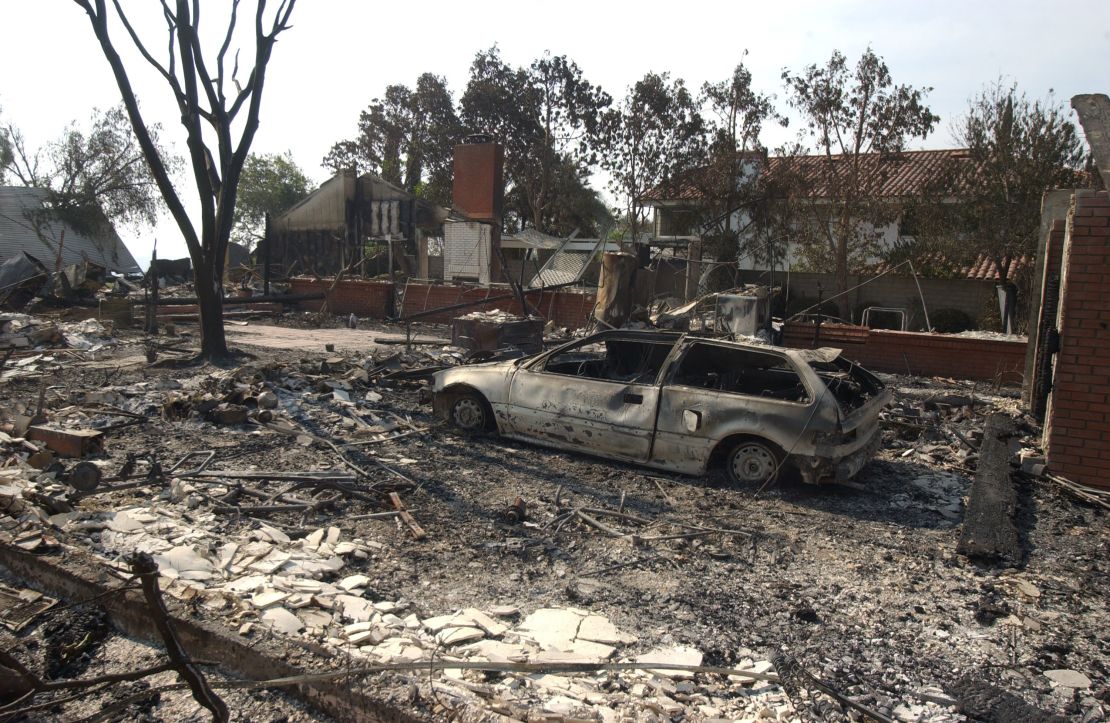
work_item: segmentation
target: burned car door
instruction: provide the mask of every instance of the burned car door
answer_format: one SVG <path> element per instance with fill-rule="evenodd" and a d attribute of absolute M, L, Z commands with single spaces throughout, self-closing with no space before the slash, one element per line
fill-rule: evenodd
<path fill-rule="evenodd" d="M 781 448 L 803 425 L 814 396 L 789 358 L 780 352 L 711 341 L 696 341 L 686 346 L 669 372 L 661 391 L 656 437 L 651 457 L 652 464 L 687 473 L 701 473 L 718 443 L 732 435 L 748 435 L 768 441 Z"/>
<path fill-rule="evenodd" d="M 647 461 L 650 450 L 659 395 L 658 376 L 678 337 L 658 334 L 630 335 L 618 333 L 600 334 L 559 350 L 514 374 L 510 387 L 506 429 L 510 436 L 526 437 L 560 447 L 591 452 L 630 461 Z"/>

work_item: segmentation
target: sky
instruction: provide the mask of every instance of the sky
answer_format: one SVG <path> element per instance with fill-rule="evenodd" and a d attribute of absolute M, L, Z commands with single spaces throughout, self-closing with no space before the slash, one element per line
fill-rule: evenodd
<path fill-rule="evenodd" d="M 1038 99 L 1053 91 L 1065 104 L 1073 94 L 1110 91 L 1110 2 L 1079 5 L 1021 0 L 826 0 L 818 2 L 653 2 L 473 2 L 374 3 L 361 0 L 300 0 L 292 15 L 292 28 L 279 37 L 267 74 L 259 129 L 251 150 L 258 153 L 287 152 L 317 184 L 328 177 L 319 162 L 334 142 L 355 136 L 358 114 L 391 83 L 412 84 L 423 71 L 445 76 L 456 98 L 463 92 L 473 54 L 497 43 L 506 62 L 524 65 L 548 50 L 574 59 L 590 81 L 617 97 L 648 71 L 669 72 L 692 88 L 727 78 L 743 55 L 758 90 L 775 95 L 785 111 L 782 71 L 826 61 L 835 48 L 854 61 L 869 45 L 885 60 L 896 83 L 931 88 L 927 102 L 941 120 L 931 137 L 911 147 L 953 147 L 951 126 L 966 110 L 969 98 L 1000 78 Z M 119 102 L 119 90 L 83 11 L 73 0 L 0 0 L 0 120 L 17 125 L 32 148 L 58 137 L 69 123 L 87 119 L 94 107 L 107 108 Z M 122 28 L 115 26 L 116 46 L 132 69 L 132 81 L 149 121 L 163 124 L 163 138 L 184 156 L 184 135 L 168 87 L 131 48 Z M 120 231 L 131 252 L 145 268 L 157 238 L 159 258 L 187 256 L 183 239 L 168 215 L 155 229 Z M 154 0 L 121 0 L 155 57 L 165 58 L 166 30 Z M 202 28 L 213 53 L 222 38 L 230 0 L 202 0 Z M 771 147 L 797 132 L 797 123 L 790 130 L 770 129 L 762 140 Z M 240 26 L 249 30 L 255 2 L 242 0 Z M 186 199 L 191 189 L 184 178 L 177 182 Z"/>

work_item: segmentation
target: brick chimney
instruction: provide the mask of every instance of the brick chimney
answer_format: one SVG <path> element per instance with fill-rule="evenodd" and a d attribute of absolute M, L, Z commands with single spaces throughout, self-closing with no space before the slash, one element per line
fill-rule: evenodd
<path fill-rule="evenodd" d="M 464 214 L 472 220 L 484 222 L 500 227 L 502 216 L 504 181 L 504 154 L 502 146 L 487 135 L 473 135 L 465 138 L 463 143 L 454 147 L 452 204 L 455 210 Z"/>

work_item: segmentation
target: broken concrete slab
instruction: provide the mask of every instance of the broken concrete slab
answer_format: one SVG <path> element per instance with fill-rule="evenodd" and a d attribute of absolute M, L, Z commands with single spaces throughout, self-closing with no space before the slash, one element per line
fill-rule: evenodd
<path fill-rule="evenodd" d="M 529 615 L 517 629 L 545 648 L 555 648 L 561 650 L 568 650 L 578 634 L 579 625 L 585 616 L 564 608 L 541 608 Z"/>
<path fill-rule="evenodd" d="M 1086 675 L 1080 672 L 1069 669 L 1044 670 L 1044 675 L 1058 685 L 1069 688 L 1076 689 L 1087 689 L 1091 687 L 1092 683 L 1091 679 Z"/>
<path fill-rule="evenodd" d="M 462 626 L 458 627 L 447 627 L 442 629 L 436 636 L 437 642 L 444 645 L 453 645 L 470 642 L 481 639 L 485 636 L 484 631 L 475 627 Z"/>
<path fill-rule="evenodd" d="M 636 657 L 636 662 L 641 664 L 662 663 L 689 666 L 701 666 L 703 659 L 703 654 L 698 650 L 690 646 L 679 645 L 654 650 Z M 650 672 L 658 676 L 673 678 L 693 678 L 693 672 L 661 669 L 651 669 Z"/>
<path fill-rule="evenodd" d="M 622 632 L 605 617 L 597 615 L 589 615 L 582 620 L 576 639 L 615 645 L 633 643 L 637 641 L 637 637 Z"/>
<path fill-rule="evenodd" d="M 277 630 L 288 635 L 294 635 L 304 628 L 304 623 L 293 613 L 283 607 L 276 607 L 266 610 L 262 615 L 262 620 Z"/>

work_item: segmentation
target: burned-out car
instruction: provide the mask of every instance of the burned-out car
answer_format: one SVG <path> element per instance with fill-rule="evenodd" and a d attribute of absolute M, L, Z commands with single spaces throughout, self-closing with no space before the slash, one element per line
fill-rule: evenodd
<path fill-rule="evenodd" d="M 696 476 L 720 465 L 735 482 L 760 483 L 773 477 L 784 463 L 795 466 L 807 482 L 842 481 L 856 474 L 880 446 L 879 412 L 892 396 L 877 377 L 845 359 L 834 349 L 798 350 L 718 340 L 668 332 L 615 330 L 596 334 L 530 357 L 447 369 L 435 374 L 433 390 L 435 411 L 464 430 L 495 429 L 504 436 Z"/>

